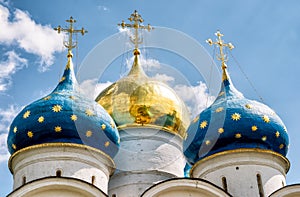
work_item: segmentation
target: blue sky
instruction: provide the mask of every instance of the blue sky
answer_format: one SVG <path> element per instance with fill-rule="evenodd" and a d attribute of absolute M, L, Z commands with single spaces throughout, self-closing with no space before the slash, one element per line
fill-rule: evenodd
<path fill-rule="evenodd" d="M 66 61 L 66 53 L 62 46 L 62 37 L 50 29 L 60 25 L 65 26 L 65 20 L 72 16 L 77 20 L 77 28 L 85 27 L 89 32 L 83 37 L 78 35 L 79 46 L 77 55 L 74 56 L 74 63 L 79 66 L 95 46 L 112 35 L 119 32 L 117 24 L 127 19 L 134 10 L 138 10 L 147 23 L 155 26 L 166 27 L 183 32 L 201 44 L 212 55 L 214 50 L 204 42 L 208 38 L 213 38 L 217 29 L 221 30 L 225 35 L 224 40 L 234 43 L 235 48 L 232 53 L 238 64 L 229 56 L 229 70 L 235 86 L 248 98 L 259 100 L 260 95 L 265 103 L 276 111 L 286 125 L 290 136 L 290 149 L 287 156 L 291 163 L 291 169 L 287 176 L 287 184 L 299 182 L 300 166 L 299 154 L 300 146 L 298 131 L 300 104 L 299 79 L 300 67 L 298 58 L 300 39 L 300 16 L 299 7 L 300 3 L 296 0 L 283 1 L 265 0 L 240 1 L 236 0 L 223 1 L 219 0 L 213 1 L 192 0 L 188 1 L 178 0 L 171 1 L 151 0 L 120 0 L 116 1 L 102 0 L 88 0 L 84 1 L 74 0 L 54 0 L 50 1 L 20 0 L 8 1 L 0 0 L 0 147 L 0 195 L 3 196 L 12 190 L 12 177 L 7 168 L 7 154 L 5 144 L 7 129 L 12 119 L 21 108 L 48 93 L 54 88 L 60 77 Z M 175 67 L 179 72 L 186 65 L 188 69 L 190 63 L 168 51 L 149 49 L 147 53 L 150 60 L 146 60 L 150 65 L 162 64 Z M 100 89 L 119 78 L 126 70 L 126 60 L 130 61 L 130 54 L 126 53 L 113 62 L 108 69 L 103 81 L 93 83 Z M 200 98 L 192 104 L 203 107 L 206 85 L 198 83 L 204 79 L 188 71 L 184 71 L 185 77 L 192 87 L 188 91 L 194 90 Z M 167 82 L 172 83 L 172 77 L 159 75 Z M 255 88 L 253 89 L 243 73 L 247 76 Z M 184 98 L 188 102 L 192 102 L 190 98 Z M 91 83 L 82 84 L 89 87 Z M 101 61 L 101 53 L 98 60 Z"/>

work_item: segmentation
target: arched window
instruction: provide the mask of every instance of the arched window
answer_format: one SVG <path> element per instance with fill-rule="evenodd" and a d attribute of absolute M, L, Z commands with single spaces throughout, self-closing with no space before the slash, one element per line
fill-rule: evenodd
<path fill-rule="evenodd" d="M 259 197 L 264 197 L 264 193 L 262 181 L 261 176 L 262 175 L 258 174 L 256 175 L 257 181 L 257 182 L 259 193 Z"/>
<path fill-rule="evenodd" d="M 26 176 L 23 176 L 22 179 L 22 185 L 26 184 Z"/>
<path fill-rule="evenodd" d="M 91 180 L 91 184 L 93 184 L 94 186 L 95 180 L 95 176 L 92 176 Z"/>
<path fill-rule="evenodd" d="M 227 182 L 226 177 L 222 177 L 222 182 L 223 188 L 227 193 L 228 189 L 227 186 Z"/>
<path fill-rule="evenodd" d="M 62 171 L 61 170 L 57 170 L 56 172 L 56 176 L 59 177 L 61 177 L 62 173 Z"/>

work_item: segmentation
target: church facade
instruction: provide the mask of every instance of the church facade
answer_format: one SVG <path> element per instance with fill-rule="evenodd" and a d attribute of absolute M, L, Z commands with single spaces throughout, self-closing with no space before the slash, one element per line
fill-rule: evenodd
<path fill-rule="evenodd" d="M 81 94 L 74 72 L 72 60 L 72 49 L 76 45 L 72 40 L 72 34 L 77 33 L 85 34 L 85 29 L 77 30 L 73 28 L 74 19 L 67 20 L 70 24 L 69 29 L 57 28 L 58 34 L 62 31 L 69 33 L 69 40 L 65 45 L 68 50 L 66 67 L 57 87 L 49 94 L 25 107 L 15 118 L 11 124 L 7 142 L 10 154 L 9 167 L 14 179 L 13 189 L 8 197 L 46 197 L 50 196 L 77 197 L 89 196 L 100 197 L 177 197 L 232 197 L 291 197 L 300 196 L 300 185 L 286 185 L 286 175 L 291 164 L 286 157 L 289 146 L 289 139 L 285 125 L 274 111 L 264 104 L 246 98 L 234 86 L 227 71 L 224 48 L 234 49 L 232 43 L 225 43 L 220 32 L 216 33 L 217 41 L 207 40 L 208 44 L 218 46 L 222 71 L 222 81 L 220 91 L 214 102 L 190 122 L 186 105 L 172 88 L 147 76 L 140 63 L 139 39 L 138 30 L 143 29 L 150 31 L 152 26 L 142 26 L 143 18 L 135 11 L 129 19 L 130 23 L 121 22 L 121 28 L 134 28 L 134 35 L 131 39 L 135 46 L 133 52 L 134 62 L 128 74 L 105 89 L 93 101 Z"/>

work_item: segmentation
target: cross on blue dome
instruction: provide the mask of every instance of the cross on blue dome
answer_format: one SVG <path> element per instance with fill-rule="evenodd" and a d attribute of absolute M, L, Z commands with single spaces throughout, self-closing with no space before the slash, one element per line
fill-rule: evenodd
<path fill-rule="evenodd" d="M 221 152 L 239 149 L 247 149 L 251 148 L 269 150 L 280 154 L 286 156 L 288 149 L 289 141 L 286 128 L 279 116 L 269 107 L 257 101 L 247 99 L 233 85 L 227 71 L 227 67 L 223 58 L 222 62 L 223 80 L 221 85 L 221 89 L 218 96 L 212 105 L 199 114 L 191 123 L 187 131 L 188 135 L 187 139 L 184 142 L 184 153 L 189 163 L 194 164 L 198 161 L 210 155 Z"/>
<path fill-rule="evenodd" d="M 64 73 L 56 88 L 48 95 L 32 103 L 24 108 L 14 119 L 10 127 L 7 144 L 10 153 L 12 154 L 19 150 L 33 145 L 53 143 L 69 143 L 86 145 L 100 150 L 112 157 L 116 154 L 119 148 L 119 143 L 120 139 L 118 131 L 114 122 L 108 113 L 97 103 L 93 100 L 87 98 L 81 94 L 79 88 L 74 72 L 72 57 L 71 48 L 68 48 L 68 61 L 65 68 Z"/>

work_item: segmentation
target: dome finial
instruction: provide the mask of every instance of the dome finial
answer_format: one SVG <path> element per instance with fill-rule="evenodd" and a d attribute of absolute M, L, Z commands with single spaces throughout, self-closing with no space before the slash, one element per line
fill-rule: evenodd
<path fill-rule="evenodd" d="M 65 70 L 61 79 L 54 91 L 59 91 L 68 89 L 70 90 L 74 90 L 75 86 L 77 85 L 77 81 L 75 76 L 74 71 L 72 60 L 73 55 L 72 53 L 72 49 L 76 47 L 78 43 L 77 41 L 73 41 L 73 34 L 80 33 L 83 35 L 88 32 L 83 28 L 79 30 L 74 29 L 73 24 L 77 21 L 72 18 L 72 15 L 69 20 L 65 21 L 69 23 L 69 28 L 61 28 L 63 27 L 59 26 L 56 28 L 54 28 L 58 33 L 63 32 L 67 32 L 68 34 L 68 41 L 64 41 L 64 46 L 68 49 L 68 53 L 67 55 L 68 61 L 66 65 Z"/>
<path fill-rule="evenodd" d="M 232 43 L 224 43 L 224 40 L 223 42 L 222 38 L 224 35 L 219 31 L 218 31 L 214 34 L 218 37 L 217 38 L 216 42 L 213 42 L 212 39 L 207 39 L 206 41 L 209 45 L 213 45 L 214 44 L 219 46 L 220 53 L 217 57 L 219 61 L 220 60 L 222 64 L 222 68 L 223 72 L 222 79 L 223 81 L 228 79 L 228 77 L 226 71 L 227 66 L 226 63 L 228 60 L 228 59 L 224 53 L 223 51 L 223 47 L 228 47 L 231 51 L 234 47 Z"/>
<path fill-rule="evenodd" d="M 74 57 L 73 56 L 72 51 L 73 47 L 74 49 L 77 45 L 77 41 L 73 42 L 73 38 L 72 38 L 74 33 L 81 33 L 83 35 L 88 32 L 83 28 L 78 30 L 76 30 L 74 29 L 73 24 L 77 21 L 71 16 L 69 20 L 67 20 L 65 21 L 69 23 L 69 28 L 66 29 L 61 27 L 60 25 L 56 28 L 53 29 L 56 30 L 59 34 L 61 31 L 66 32 L 67 32 L 69 37 L 68 40 L 69 41 L 64 41 L 64 46 L 68 49 L 68 53 L 67 57 L 70 58 Z"/>
<path fill-rule="evenodd" d="M 135 56 L 139 55 L 140 53 L 138 49 L 138 45 L 142 43 L 143 41 L 143 39 L 139 37 L 138 32 L 139 29 L 145 29 L 149 31 L 153 29 L 153 27 L 151 27 L 149 23 L 147 26 L 142 25 L 140 24 L 144 21 L 139 13 L 135 10 L 133 14 L 131 14 L 130 18 L 127 19 L 131 22 L 133 22 L 132 24 L 128 24 L 124 22 L 124 19 L 121 24 L 118 24 L 118 26 L 121 26 L 124 30 L 126 27 L 130 28 L 134 28 L 135 31 L 134 36 L 130 36 L 131 43 L 132 42 L 135 46 L 135 48 L 133 52 Z"/>

